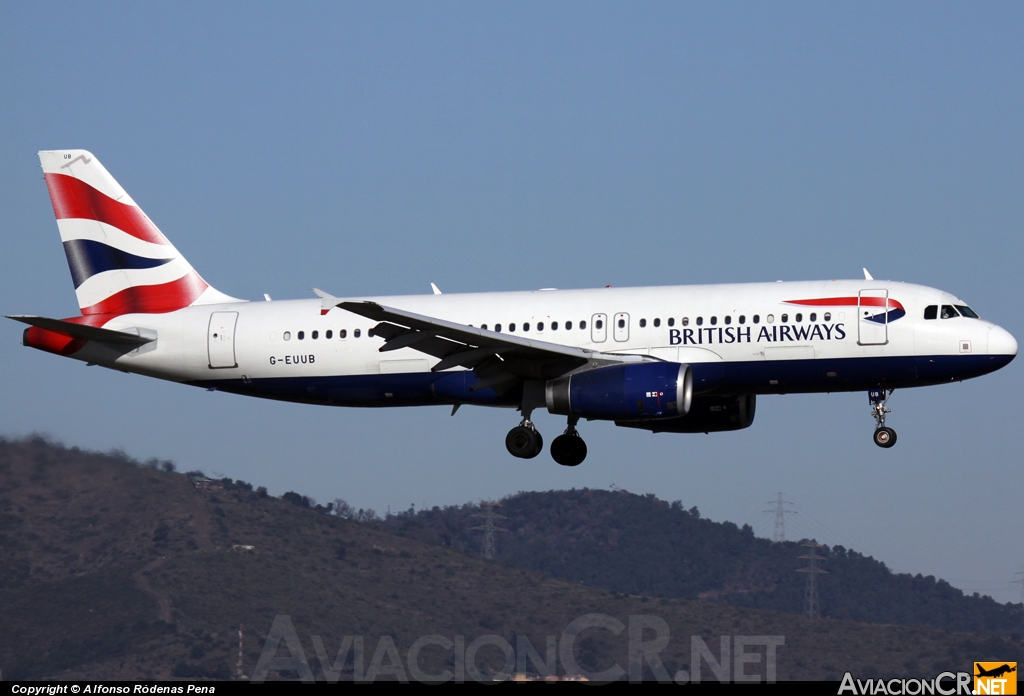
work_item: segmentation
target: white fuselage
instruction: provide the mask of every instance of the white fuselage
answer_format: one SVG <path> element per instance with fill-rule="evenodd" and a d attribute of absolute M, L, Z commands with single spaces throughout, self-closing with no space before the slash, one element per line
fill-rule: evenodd
<path fill-rule="evenodd" d="M 695 366 L 695 393 L 777 393 L 789 391 L 840 391 L 883 386 L 921 386 L 976 376 L 1004 366 L 1017 351 L 1011 334 L 986 320 L 964 317 L 928 320 L 924 316 L 926 306 L 963 305 L 956 297 L 939 290 L 898 281 L 823 281 L 402 296 L 367 299 L 418 314 L 558 344 L 605 352 L 643 355 Z M 407 399 L 387 390 L 389 385 L 438 379 L 430 370 L 439 360 L 410 348 L 380 353 L 384 340 L 371 335 L 375 322 L 339 308 L 322 313 L 319 299 L 195 306 L 163 314 L 126 314 L 107 323 L 106 329 L 153 331 L 158 340 L 123 354 L 97 344 L 89 344 L 74 357 L 125 371 L 272 398 L 350 405 L 396 405 L 459 402 L 457 396 L 425 398 L 418 386 Z M 361 377 L 359 389 L 335 388 L 317 380 Z M 898 302 L 906 314 L 878 319 L 893 304 Z M 881 306 L 858 306 L 858 298 L 883 298 Z M 794 304 L 828 301 L 833 304 Z"/>

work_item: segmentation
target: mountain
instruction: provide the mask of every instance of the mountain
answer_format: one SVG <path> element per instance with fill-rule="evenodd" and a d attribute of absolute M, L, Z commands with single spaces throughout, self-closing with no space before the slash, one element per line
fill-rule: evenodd
<path fill-rule="evenodd" d="M 510 565 L 625 594 L 692 599 L 712 599 L 744 607 L 803 613 L 807 575 L 796 570 L 807 565 L 810 548 L 795 542 L 778 543 L 755 537 L 750 527 L 703 519 L 697 509 L 630 492 L 583 489 L 566 491 L 525 492 L 502 499 L 493 511 L 503 517 L 494 523 L 508 531 L 495 533 L 496 559 Z M 968 596 L 942 579 L 893 573 L 882 562 L 840 546 L 823 546 L 816 549 L 819 567 L 827 572 L 816 577 L 822 615 L 863 622 L 923 625 L 954 631 L 981 632 L 1010 636 L 1024 634 L 1024 605 L 998 603 L 986 596 Z M 475 504 L 392 514 L 378 525 L 407 537 L 468 551 L 481 549 L 483 511 Z"/>
<path fill-rule="evenodd" d="M 121 453 L 99 454 L 31 438 L 0 441 L 0 668 L 5 679 L 104 679 L 231 678 L 237 669 L 239 624 L 243 625 L 242 673 L 252 675 L 277 616 L 289 616 L 296 633 L 294 646 L 282 641 L 278 656 L 305 654 L 314 676 L 324 679 L 346 637 L 362 637 L 365 666 L 388 667 L 393 654 L 407 676 L 409 648 L 429 635 L 443 644 L 426 646 L 414 666 L 429 674 L 458 669 L 454 646 L 463 645 L 482 675 L 499 673 L 506 663 L 501 645 L 514 646 L 525 658 L 525 638 L 545 660 L 548 636 L 570 652 L 582 672 L 629 665 L 628 632 L 589 627 L 569 644 L 563 632 L 582 617 L 605 616 L 609 622 L 661 621 L 671 637 L 660 652 L 666 677 L 691 670 L 693 636 L 706 643 L 712 655 L 719 655 L 719 637 L 735 647 L 737 636 L 778 636 L 786 642 L 778 650 L 777 676 L 780 680 L 838 678 L 848 669 L 858 676 L 922 676 L 946 669 L 969 670 L 972 661 L 1024 659 L 1024 646 L 1018 641 L 917 627 L 877 625 L 760 610 L 701 600 L 628 596 L 567 581 L 345 519 L 294 491 L 277 499 L 243 481 L 212 481 L 175 472 L 171 462 L 135 462 Z M 331 678 L 353 679 L 355 666 L 350 653 Z M 766 649 L 758 648 L 761 661 L 747 670 L 765 676 Z M 575 543 L 603 554 L 585 533 Z M 271 671 L 270 678 L 295 678 L 298 673 Z M 558 671 L 567 666 L 559 652 Z M 645 676 L 658 676 L 649 664 Z"/>

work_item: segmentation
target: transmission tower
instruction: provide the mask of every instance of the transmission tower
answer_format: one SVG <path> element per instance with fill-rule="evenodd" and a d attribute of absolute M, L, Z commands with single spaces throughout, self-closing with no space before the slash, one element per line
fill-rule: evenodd
<path fill-rule="evenodd" d="M 239 645 L 237 667 L 237 678 L 240 680 L 245 678 L 243 674 L 243 624 L 240 622 L 238 633 L 239 641 Z"/>
<path fill-rule="evenodd" d="M 1014 574 L 1015 578 L 1019 577 L 1021 579 L 1018 579 L 1011 581 L 1011 584 L 1018 585 L 1020 586 L 1020 602 L 1022 605 L 1022 609 L 1024 609 L 1024 569 Z"/>
<path fill-rule="evenodd" d="M 817 574 L 827 574 L 827 571 L 817 567 L 818 561 L 826 560 L 817 555 L 817 549 L 823 546 L 812 540 L 801 544 L 801 546 L 810 548 L 810 553 L 797 557 L 809 561 L 809 566 L 797 570 L 797 572 L 808 574 L 805 592 L 805 614 L 811 618 L 820 618 L 820 614 L 816 578 Z"/>
<path fill-rule="evenodd" d="M 767 501 L 767 504 L 776 506 L 772 509 L 762 511 L 765 513 L 774 513 L 775 516 L 773 542 L 785 542 L 785 523 L 784 525 L 785 514 L 796 514 L 795 510 L 786 509 L 787 504 L 792 507 L 793 503 L 783 500 L 781 491 L 777 495 L 777 500 L 771 501 Z"/>
<path fill-rule="evenodd" d="M 468 528 L 471 530 L 482 530 L 484 533 L 482 549 L 483 556 L 488 559 L 493 559 L 495 555 L 494 533 L 497 531 L 506 532 L 509 530 L 495 526 L 494 521 L 497 519 L 506 519 L 505 517 L 494 512 L 492 508 L 501 504 L 493 501 L 481 501 L 480 506 L 484 512 L 471 515 L 473 517 L 479 517 L 484 519 L 484 524 L 474 527 Z"/>

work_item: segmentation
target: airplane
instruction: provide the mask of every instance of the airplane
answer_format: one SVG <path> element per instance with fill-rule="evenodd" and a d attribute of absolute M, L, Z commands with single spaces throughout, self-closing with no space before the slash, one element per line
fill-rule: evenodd
<path fill-rule="evenodd" d="M 977 665 L 978 673 L 974 676 L 979 677 L 993 677 L 997 678 L 1009 673 L 1016 672 L 1016 666 L 1010 666 L 1010 664 L 1002 664 L 1001 666 L 988 670 L 987 670 Z"/>
<path fill-rule="evenodd" d="M 867 391 L 875 424 L 873 442 L 884 449 L 896 444 L 896 431 L 886 425 L 887 402 L 894 390 L 960 381 L 996 371 L 1014 360 L 1018 343 L 1008 331 L 979 317 L 965 302 L 942 290 L 907 283 L 874 280 L 865 268 L 864 279 L 820 281 L 444 294 L 433 283 L 431 294 L 383 297 L 337 297 L 317 289 L 312 299 L 250 302 L 222 294 L 203 279 L 92 154 L 84 150 L 40 151 L 39 155 L 80 308 L 81 315 L 63 319 L 18 315 L 8 317 L 27 324 L 23 345 L 104 367 L 224 392 L 299 403 L 357 407 L 448 405 L 454 414 L 463 405 L 516 408 L 521 420 L 506 436 L 506 448 L 515 458 L 534 458 L 543 450 L 543 438 L 530 418 L 537 408 L 567 417 L 567 428 L 549 446 L 556 463 L 575 467 L 585 459 L 588 449 L 577 428 L 579 420 L 599 420 L 658 433 L 708 433 L 744 429 L 754 422 L 757 395 Z"/>

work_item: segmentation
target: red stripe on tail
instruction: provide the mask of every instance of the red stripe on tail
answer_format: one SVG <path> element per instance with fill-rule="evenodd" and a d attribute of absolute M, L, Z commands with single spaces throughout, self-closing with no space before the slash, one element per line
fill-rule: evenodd
<path fill-rule="evenodd" d="M 209 286 L 193 270 L 189 274 L 175 281 L 158 285 L 151 285 L 131 287 L 116 293 L 96 304 L 81 309 L 82 315 L 110 314 L 116 316 L 131 313 L 164 313 L 178 310 L 191 305 Z"/>
<path fill-rule="evenodd" d="M 168 241 L 157 228 L 138 207 L 118 202 L 78 179 L 64 174 L 46 173 L 45 177 L 54 211 L 55 216 L 58 220 L 79 218 L 99 221 L 113 226 L 138 239 L 157 244 L 168 245 Z"/>

